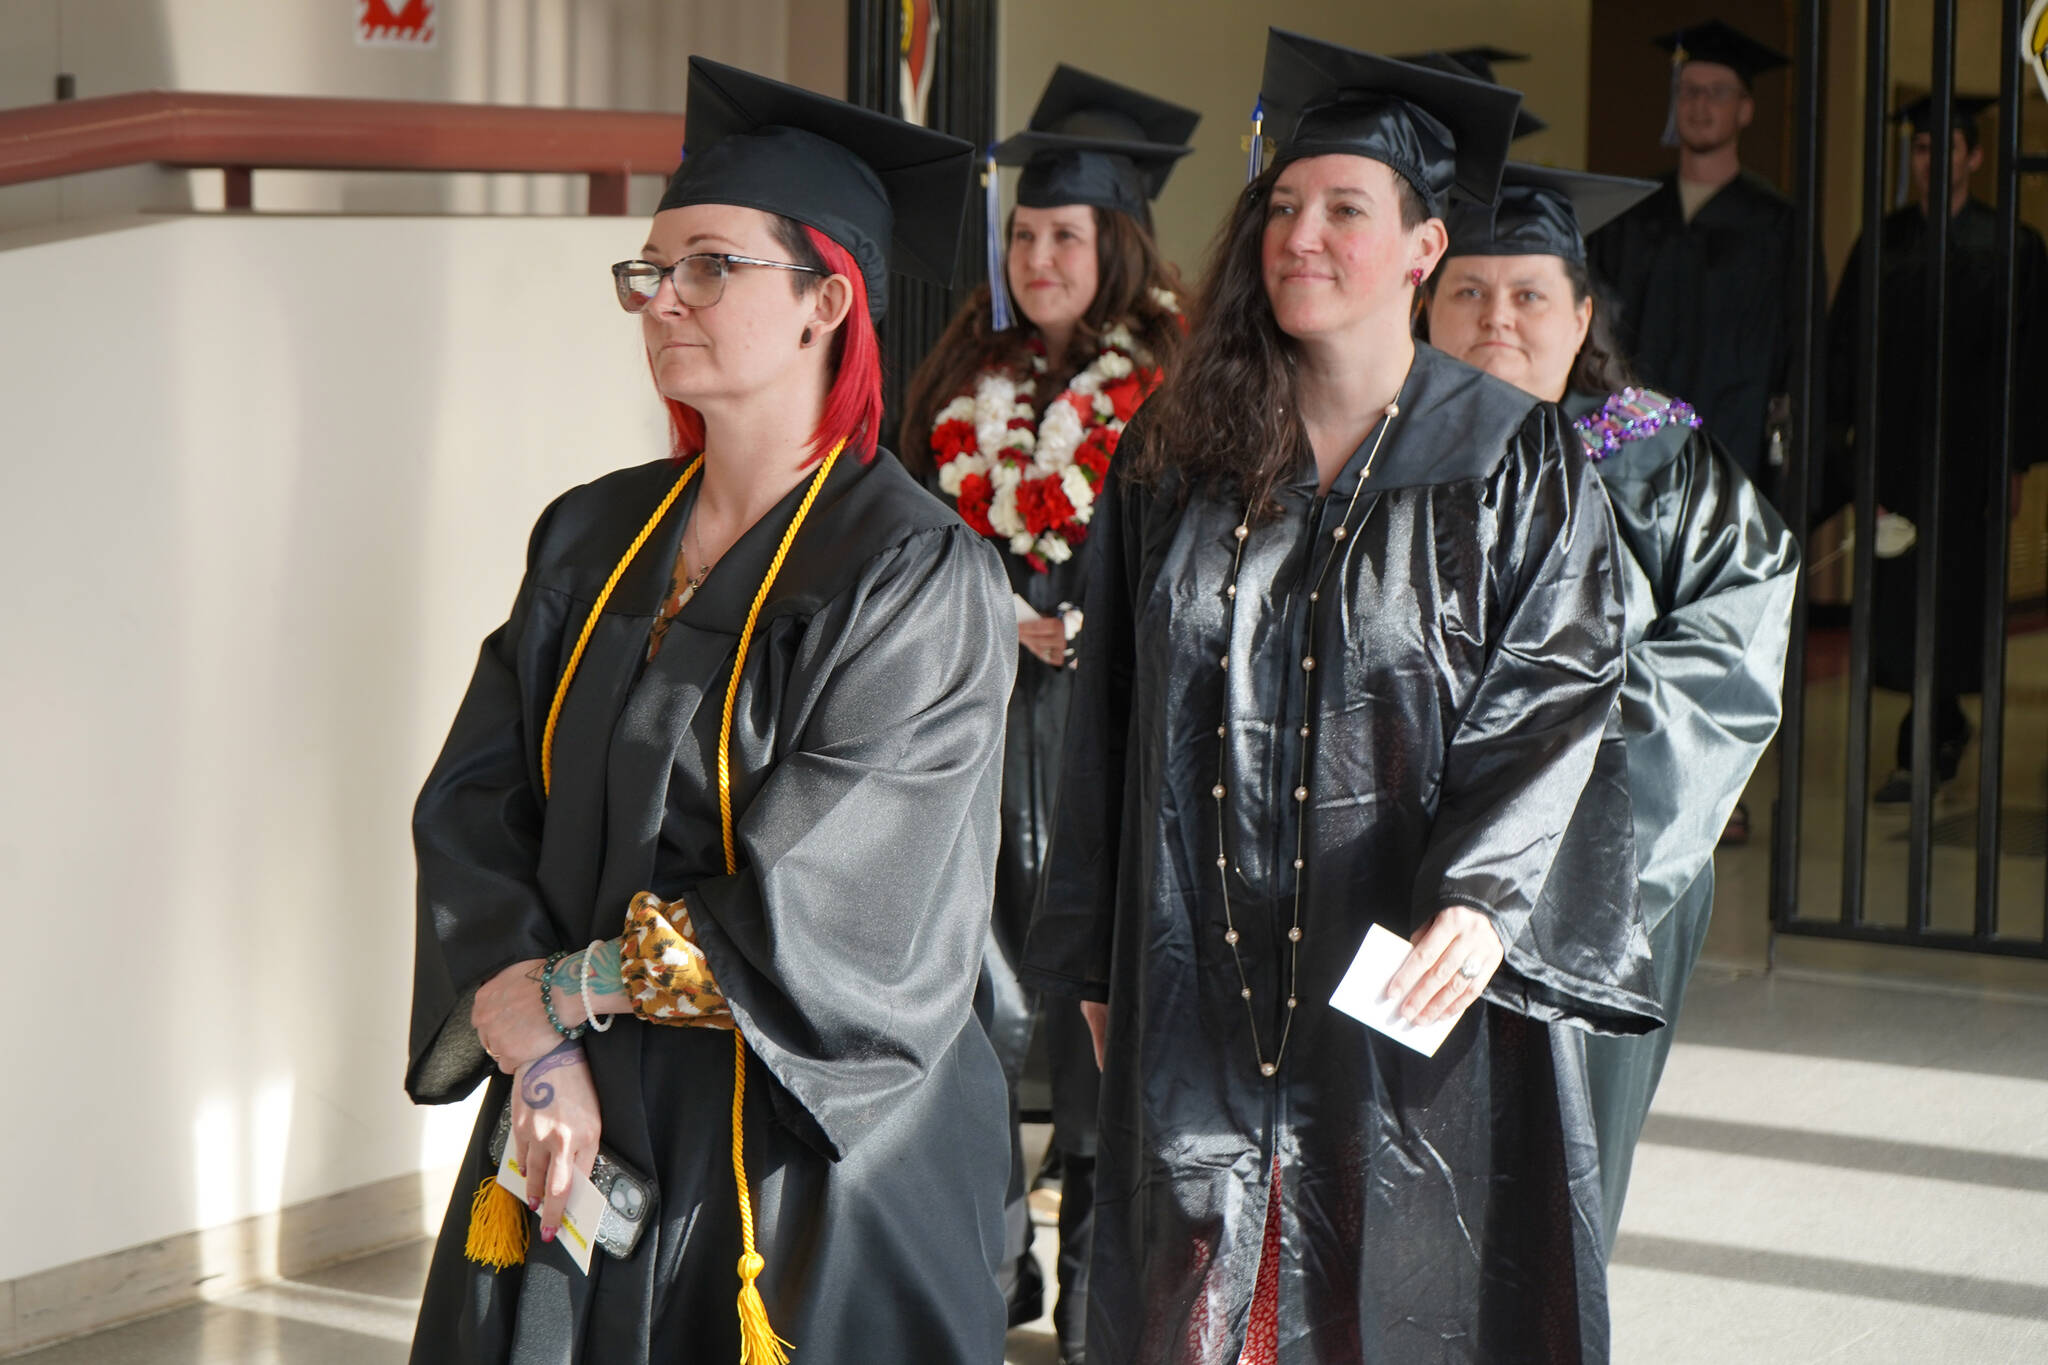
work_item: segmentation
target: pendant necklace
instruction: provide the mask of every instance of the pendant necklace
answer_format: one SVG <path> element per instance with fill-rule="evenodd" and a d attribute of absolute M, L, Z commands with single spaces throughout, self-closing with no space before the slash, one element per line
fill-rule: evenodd
<path fill-rule="evenodd" d="M 1226 923 L 1224 941 L 1230 948 L 1240 982 L 1240 996 L 1246 1005 L 1260 1075 L 1271 1078 L 1280 1069 L 1297 1009 L 1298 957 L 1303 935 L 1301 924 L 1302 886 L 1305 879 L 1305 839 L 1311 697 L 1305 682 L 1299 774 L 1292 796 L 1297 805 L 1297 837 L 1293 868 L 1296 874 L 1291 925 L 1288 931 L 1288 988 L 1281 1032 L 1273 1058 L 1267 1061 L 1260 1038 L 1259 1022 L 1247 973 L 1242 960 L 1229 887 L 1229 859 L 1225 850 L 1229 701 L 1227 676 L 1229 643 L 1234 637 L 1234 614 L 1244 546 L 1250 534 L 1251 503 L 1233 533 L 1236 541 L 1230 579 L 1225 589 L 1224 653 L 1220 665 L 1226 673 L 1222 722 L 1216 727 L 1219 740 L 1218 779 L 1211 792 L 1217 803 L 1218 853 L 1216 858 Z M 1304 642 L 1309 651 L 1299 663 L 1304 674 L 1312 674 L 1317 664 L 1313 656 L 1317 604 L 1332 563 L 1349 554 L 1350 520 L 1388 430 L 1399 411 L 1398 399 L 1386 408 L 1356 486 L 1338 524 L 1329 531 L 1334 545 L 1310 589 Z"/>
<path fill-rule="evenodd" d="M 689 548 L 689 542 L 698 539 L 693 505 L 685 534 L 684 564 L 685 568 L 685 581 L 675 600 L 675 606 L 678 611 L 690 601 L 706 580 L 712 566 L 704 561 L 700 547 L 694 551 Z M 700 566 L 693 572 L 688 572 L 687 565 L 693 560 Z"/>
<path fill-rule="evenodd" d="M 693 572 L 688 568 L 693 559 L 701 562 L 701 554 L 690 551 L 690 543 L 695 536 L 694 504 L 686 524 L 678 564 L 670 581 L 668 593 L 650 630 L 647 658 L 650 662 L 658 655 L 670 626 L 691 601 L 707 579 L 712 566 L 706 563 Z"/>

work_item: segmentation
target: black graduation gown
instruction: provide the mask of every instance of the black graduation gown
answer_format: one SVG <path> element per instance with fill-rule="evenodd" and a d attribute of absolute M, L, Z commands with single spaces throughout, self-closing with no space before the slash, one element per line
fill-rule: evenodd
<path fill-rule="evenodd" d="M 508 964 L 617 934 L 634 891 L 687 897 L 702 948 L 750 1048 L 745 1148 L 771 1322 L 804 1360 L 998 1362 L 1005 1314 L 996 1282 L 1008 1148 L 1002 1071 L 971 1007 L 995 869 L 1001 728 L 1013 667 L 1008 590 L 991 548 L 933 502 L 886 452 L 866 466 L 843 457 L 812 508 L 756 625 L 736 708 L 731 747 L 738 874 L 725 875 L 714 764 L 725 690 L 745 613 L 803 493 L 801 486 L 735 544 L 670 628 L 655 662 L 643 660 L 691 497 L 687 492 L 642 551 L 599 621 L 558 725 L 552 800 L 542 799 L 537 741 L 562 665 L 599 587 L 678 472 L 666 462 L 618 472 L 562 496 L 539 520 L 511 619 L 485 642 L 474 678 L 415 812 L 420 924 L 407 1091 L 419 1102 L 452 1102 L 491 1082 L 431 1268 L 412 1356 L 416 1363 L 737 1360 L 738 1223 L 730 1162 L 732 1038 L 722 1030 L 648 1025 L 630 1017 L 584 1039 L 603 1111 L 603 1143 L 656 1183 L 658 1215 L 629 1260 L 597 1255 L 586 1280 L 558 1247 L 534 1241 L 525 1266 L 494 1275 L 462 1258 L 470 1194 L 487 1172 L 486 1141 L 509 1088 L 483 1056 L 467 1015 L 475 987 Z"/>
<path fill-rule="evenodd" d="M 1590 1094 L 1599 1139 L 1603 1210 L 1609 1248 L 1619 1219 L 1632 1156 L 1669 1050 L 1686 983 L 1704 943 L 1713 902 L 1713 854 L 1725 824 L 1781 719 L 1782 678 L 1800 557 L 1792 534 L 1746 476 L 1704 431 L 1673 424 L 1595 460 L 1619 530 L 1628 653 L 1621 705 L 1639 891 L 1667 1027 L 1641 1036 L 1585 1036 Z M 1599 408 L 1603 398 L 1572 394 L 1561 405 L 1572 419 Z"/>
<path fill-rule="evenodd" d="M 1004 754 L 1001 848 L 998 861 L 994 910 L 994 941 L 1003 955 L 1002 969 L 1013 975 L 1022 954 L 1048 845 L 1074 670 L 1050 667 L 1018 645 L 1017 680 L 1010 702 Z M 1066 1139 L 1062 1147 L 1085 1154 L 1092 1149 L 1092 1085 L 1085 1087 L 1089 1103 L 1082 1103 L 1074 1085 L 1075 1027 L 1063 1018 L 1050 1032 L 1048 1060 L 1055 1107 Z M 1038 574 L 1016 556 L 1002 554 L 1012 588 L 1043 616 L 1056 617 L 1063 605 L 1080 606 L 1081 554 Z M 997 1044 L 1015 1079 L 1022 1069 L 1034 1013 L 1028 1003 Z M 1089 1073 L 1094 1071 L 1091 1051 L 1084 1055 Z"/>
<path fill-rule="evenodd" d="M 2006 476 L 1994 444 L 2001 394 L 2000 340 L 1995 323 L 1999 281 L 1995 210 L 1972 198 L 1951 220 L 1947 295 L 1947 378 L 1942 439 L 1942 506 L 1937 593 L 1940 632 L 1937 691 L 1949 695 L 1982 689 L 1984 541 L 1991 533 L 1987 506 L 1993 480 Z M 1922 471 L 1926 462 L 1924 399 L 1931 387 L 1925 297 L 1928 221 L 1920 207 L 1910 206 L 1885 216 L 1881 230 L 1878 390 L 1882 427 L 1876 455 L 1877 504 L 1919 522 Z M 1912 689 L 1918 549 L 1875 563 L 1873 677 L 1878 686 L 1906 692 Z M 2015 393 L 2039 393 L 2048 379 L 2048 254 L 2037 232 L 2021 224 L 2016 240 Z M 1836 427 L 1853 427 L 1858 413 L 1857 364 L 1864 317 L 1860 290 L 1865 239 L 1860 236 L 1848 260 L 1829 318 L 1829 408 Z M 1854 435 L 1837 463 L 1833 488 L 1840 497 L 1853 488 Z M 2034 462 L 2037 442 L 2023 423 L 2016 432 L 2013 473 Z"/>
<path fill-rule="evenodd" d="M 1646 384 L 1688 398 L 1743 471 L 1757 478 L 1765 460 L 1767 411 L 1770 395 L 1785 391 L 1795 291 L 1795 207 L 1764 180 L 1746 171 L 1709 198 L 1689 223 L 1684 219 L 1675 173 L 1666 175 L 1659 190 L 1588 239 L 1588 262 L 1619 304 L 1615 323 L 1620 346 Z"/>
<path fill-rule="evenodd" d="M 1048 990 L 1110 1001 L 1109 1057 L 1103 1083 L 1088 1362 L 1235 1362 L 1257 1274 L 1272 1160 L 1282 1176 L 1279 1354 L 1283 1362 L 1604 1361 L 1608 1336 L 1595 1157 L 1580 1055 L 1551 1024 L 1642 1030 L 1657 1021 L 1646 941 L 1635 908 L 1625 786 L 1617 777 L 1580 801 L 1622 679 L 1622 621 L 1612 523 L 1595 475 L 1550 407 L 1423 345 L 1329 582 L 1312 641 L 1304 639 L 1308 589 L 1366 461 L 1370 437 L 1321 499 L 1308 461 L 1278 494 L 1285 513 L 1248 538 L 1231 641 L 1222 636 L 1240 502 L 1115 484 L 1098 511 L 1076 693 L 1047 884 L 1026 954 L 1031 978 Z M 1372 922 L 1405 936 L 1450 902 L 1489 912 L 1507 943 L 1507 965 L 1431 1060 L 1389 1041 L 1326 1003 Z M 1261 1077 L 1225 931 L 1213 797 L 1228 677 L 1231 898 L 1268 1055 L 1284 1011 L 1302 723 L 1311 727 L 1298 1019 L 1280 1072 Z M 1569 818 L 1590 832 L 1569 912 L 1535 907 Z M 1304 707 L 1302 656 L 1317 658 Z M 1149 439 L 1143 410 L 1124 440 Z"/>

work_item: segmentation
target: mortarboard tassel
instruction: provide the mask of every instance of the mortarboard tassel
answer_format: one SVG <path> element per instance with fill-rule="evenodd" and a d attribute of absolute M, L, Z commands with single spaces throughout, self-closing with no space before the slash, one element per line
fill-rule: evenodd
<path fill-rule="evenodd" d="M 986 265 L 991 307 L 991 327 L 997 334 L 1009 330 L 1014 324 L 1007 284 L 1001 238 L 1000 188 L 997 164 L 992 144 L 986 157 L 984 174 Z"/>
<path fill-rule="evenodd" d="M 467 1259 L 496 1271 L 523 1263 L 528 1249 L 527 1207 L 514 1195 L 497 1182 L 494 1172 L 486 1177 L 474 1195 L 465 1251 Z"/>
<path fill-rule="evenodd" d="M 1263 97 L 1256 100 L 1252 116 L 1252 129 L 1248 144 L 1248 154 L 1246 182 L 1249 183 L 1257 178 L 1263 169 L 1263 139 L 1262 135 L 1263 115 Z"/>
<path fill-rule="evenodd" d="M 1678 107 L 1680 74 L 1689 57 L 1681 40 L 1674 45 L 1671 61 L 1670 84 L 1667 108 L 1667 120 L 1660 138 L 1661 145 L 1668 148 L 1679 147 L 1678 120 Z"/>
<path fill-rule="evenodd" d="M 1904 208 L 1911 198 L 1911 157 L 1915 133 L 1909 120 L 1901 126 L 1900 135 L 1897 139 L 1897 155 L 1893 195 L 1893 208 Z M 1930 195 L 1930 204 L 1935 198 Z"/>

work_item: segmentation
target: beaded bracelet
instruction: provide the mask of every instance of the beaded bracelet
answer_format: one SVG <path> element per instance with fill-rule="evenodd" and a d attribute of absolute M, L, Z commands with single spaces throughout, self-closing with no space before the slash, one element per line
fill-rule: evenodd
<path fill-rule="evenodd" d="M 602 1033 L 608 1031 L 616 1021 L 608 1019 L 600 1025 L 590 990 L 592 971 L 592 956 L 604 940 L 594 940 L 584 952 L 580 971 L 579 990 L 586 1012 L 586 1028 Z"/>
<path fill-rule="evenodd" d="M 558 963 L 570 954 L 565 950 L 557 950 L 546 959 L 540 982 L 540 996 L 547 1018 L 558 1034 L 573 1041 L 581 1038 L 586 1030 L 587 1025 L 571 1029 L 563 1025 L 558 1016 L 552 998 L 551 974 Z"/>

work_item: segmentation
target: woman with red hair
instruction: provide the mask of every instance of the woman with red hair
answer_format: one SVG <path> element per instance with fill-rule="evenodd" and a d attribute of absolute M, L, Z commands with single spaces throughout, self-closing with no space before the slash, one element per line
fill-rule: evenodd
<path fill-rule="evenodd" d="M 971 1007 L 993 888 L 1004 714 L 1015 666 L 1008 590 L 996 553 L 876 446 L 881 409 L 877 336 L 890 260 L 948 277 L 972 160 L 966 143 L 713 63 L 692 59 L 687 151 L 637 259 L 613 267 L 620 305 L 639 318 L 654 383 L 671 412 L 673 456 L 572 489 L 541 516 L 509 622 L 491 638 L 416 812 L 420 932 L 407 1089 L 422 1104 L 488 1091 L 421 1306 L 414 1361 L 782 1360 L 790 1342 L 831 1361 L 997 1361 L 1005 1313 L 996 1279 L 1008 1145 L 1003 1071 Z"/>

